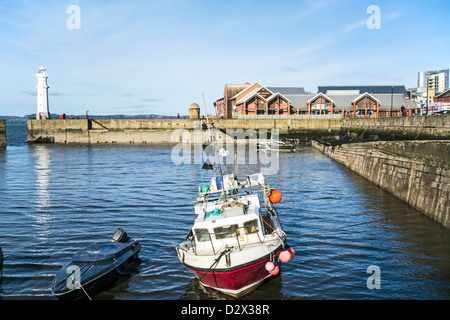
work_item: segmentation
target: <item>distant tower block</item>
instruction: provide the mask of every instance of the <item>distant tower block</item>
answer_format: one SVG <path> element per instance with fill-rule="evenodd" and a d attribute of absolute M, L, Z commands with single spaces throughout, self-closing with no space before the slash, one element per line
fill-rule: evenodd
<path fill-rule="evenodd" d="M 194 103 L 190 105 L 189 112 L 189 119 L 199 119 L 200 117 L 200 108 L 198 104 Z"/>
<path fill-rule="evenodd" d="M 41 65 L 36 76 L 38 80 L 37 89 L 37 110 L 36 119 L 39 120 L 50 119 L 49 107 L 48 102 L 48 89 L 47 80 L 48 76 L 45 68 Z"/>

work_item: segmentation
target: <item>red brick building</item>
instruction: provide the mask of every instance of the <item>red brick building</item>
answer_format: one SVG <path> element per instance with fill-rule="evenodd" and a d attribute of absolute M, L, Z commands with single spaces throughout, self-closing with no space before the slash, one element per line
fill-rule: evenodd
<path fill-rule="evenodd" d="M 334 87 L 324 90 L 328 87 L 319 87 L 319 93 L 305 93 L 303 88 L 291 87 L 287 88 L 279 87 L 265 87 L 258 83 L 249 84 L 248 82 L 242 85 L 226 85 L 224 95 L 216 101 L 217 111 L 217 116 L 223 118 L 230 118 L 249 115 L 284 116 L 294 115 L 303 116 L 320 116 L 333 115 L 345 118 L 375 118 L 408 115 L 414 114 L 420 109 L 414 101 L 409 98 L 405 91 L 392 86 Z M 449 98 L 446 95 L 443 99 Z"/>
<path fill-rule="evenodd" d="M 216 100 L 216 111 L 217 117 L 222 118 L 232 118 L 233 108 L 232 110 L 231 98 L 246 88 L 251 84 L 248 82 L 244 84 L 225 84 L 224 94 L 222 97 Z"/>
<path fill-rule="evenodd" d="M 238 115 L 274 115 L 291 114 L 291 102 L 285 96 L 278 92 L 274 92 L 258 83 L 249 84 L 248 82 L 243 85 L 225 85 L 224 96 L 216 100 L 217 116 L 220 118 L 231 118 Z"/>
<path fill-rule="evenodd" d="M 435 102 L 448 103 L 450 103 L 450 89 L 448 89 L 446 90 L 435 97 Z"/>

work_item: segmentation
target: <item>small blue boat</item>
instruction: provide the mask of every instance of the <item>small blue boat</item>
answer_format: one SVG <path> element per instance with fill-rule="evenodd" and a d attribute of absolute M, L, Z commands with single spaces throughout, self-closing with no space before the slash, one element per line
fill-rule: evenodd
<path fill-rule="evenodd" d="M 110 241 L 96 242 L 83 249 L 73 255 L 71 261 L 62 267 L 54 279 L 52 285 L 52 292 L 58 299 L 78 299 L 87 298 L 91 299 L 91 296 L 97 294 L 113 285 L 120 276 L 128 273 L 133 266 L 137 266 L 138 256 L 141 246 L 139 242 L 135 240 L 131 240 L 123 229 L 118 228 L 114 233 Z"/>

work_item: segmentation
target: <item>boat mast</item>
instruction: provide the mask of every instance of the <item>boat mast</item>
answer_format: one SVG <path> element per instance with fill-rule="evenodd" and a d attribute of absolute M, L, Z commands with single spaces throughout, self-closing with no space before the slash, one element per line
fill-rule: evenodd
<path fill-rule="evenodd" d="M 220 157 L 219 153 L 217 149 L 217 143 L 216 139 L 212 139 L 211 129 L 210 126 L 207 112 L 207 108 L 204 95 L 203 89 L 201 89 L 202 93 L 202 96 L 205 110 L 205 114 L 209 136 L 209 137 L 214 145 L 215 153 L 217 157 L 217 159 L 219 170 L 221 182 L 222 189 L 222 193 L 225 203 L 227 200 L 226 195 L 224 187 L 224 183 L 222 171 L 220 161 Z"/>
<path fill-rule="evenodd" d="M 212 138 L 210 126 L 208 117 L 206 104 L 204 95 L 203 90 L 204 89 L 201 89 L 203 101 L 205 109 L 205 114 L 207 125 L 208 130 L 209 134 L 209 138 L 211 139 Z"/>
<path fill-rule="evenodd" d="M 237 180 L 238 170 L 237 155 L 237 151 L 235 151 L 234 154 L 235 160 L 234 158 L 235 162 L 235 177 Z"/>
<path fill-rule="evenodd" d="M 221 182 L 222 189 L 222 193 L 225 203 L 227 200 L 226 195 L 224 187 L 224 182 L 223 177 L 222 170 L 220 162 L 220 158 L 219 151 L 218 153 L 216 149 L 216 151 L 217 157 L 219 170 Z"/>

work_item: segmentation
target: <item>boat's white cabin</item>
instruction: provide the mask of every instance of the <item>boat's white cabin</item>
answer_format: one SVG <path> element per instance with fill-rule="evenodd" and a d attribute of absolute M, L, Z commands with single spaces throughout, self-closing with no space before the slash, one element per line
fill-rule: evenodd
<path fill-rule="evenodd" d="M 199 203 L 194 207 L 197 215 L 193 228 L 197 250 L 202 249 L 209 250 L 213 245 L 215 250 L 226 245 L 230 246 L 237 246 L 249 243 L 260 241 L 264 234 L 262 229 L 263 224 L 260 213 L 261 209 L 259 199 L 257 193 L 241 196 L 226 203 L 222 201 Z"/>

